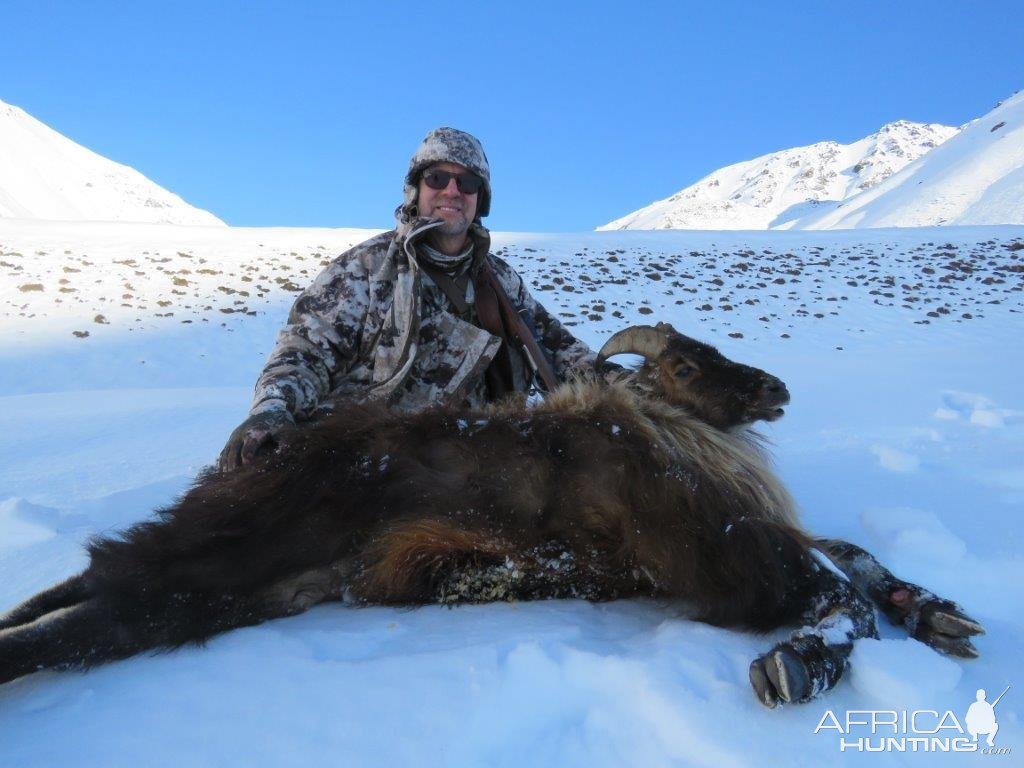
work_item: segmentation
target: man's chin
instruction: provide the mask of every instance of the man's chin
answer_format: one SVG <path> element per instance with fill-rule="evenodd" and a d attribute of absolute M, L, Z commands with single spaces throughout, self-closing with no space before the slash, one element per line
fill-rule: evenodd
<path fill-rule="evenodd" d="M 455 220 L 434 214 L 434 218 L 441 220 L 444 223 L 434 231 L 447 236 L 455 236 L 465 234 L 469 228 L 469 223 L 466 219 L 461 217 Z"/>

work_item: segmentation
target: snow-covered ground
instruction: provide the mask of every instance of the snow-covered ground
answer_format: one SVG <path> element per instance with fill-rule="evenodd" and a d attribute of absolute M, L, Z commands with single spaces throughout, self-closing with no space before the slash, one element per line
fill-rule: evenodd
<path fill-rule="evenodd" d="M 664 320 L 786 380 L 794 399 L 784 419 L 764 429 L 776 446 L 777 465 L 813 531 L 862 543 L 900 575 L 958 601 L 988 627 L 974 662 L 950 661 L 886 626 L 882 640 L 860 643 L 848 678 L 826 697 L 807 705 L 765 711 L 749 690 L 746 666 L 787 632 L 756 636 L 691 623 L 651 600 L 594 604 L 572 601 L 403 610 L 324 605 L 300 616 L 222 635 L 203 647 L 129 659 L 85 673 L 40 673 L 0 687 L 0 766 L 417 766 L 825 765 L 848 760 L 865 765 L 1020 764 L 1024 634 L 1024 393 L 1024 227 L 947 228 L 832 232 L 612 232 L 554 235 L 498 232 L 494 247 L 524 273 L 536 296 L 593 346 L 626 324 Z M 371 233 L 358 230 L 277 230 L 0 220 L 0 611 L 84 567 L 81 543 L 93 533 L 116 530 L 171 501 L 215 454 L 247 410 L 252 385 L 298 287 L 308 283 L 327 259 Z M 993 697 L 1013 685 L 997 708 L 996 746 L 1014 750 L 1008 755 L 840 752 L 840 734 L 814 730 L 830 710 L 841 723 L 852 710 L 951 710 L 961 722 L 979 687 Z M 872 735 L 860 726 L 847 739 Z"/>

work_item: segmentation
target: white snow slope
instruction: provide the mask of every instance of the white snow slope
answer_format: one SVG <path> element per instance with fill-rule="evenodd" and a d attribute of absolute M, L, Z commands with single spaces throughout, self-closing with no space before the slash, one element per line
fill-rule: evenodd
<path fill-rule="evenodd" d="M 83 147 L 48 127 L 19 108 L 0 101 L 0 218 L 119 221 L 203 225 L 223 225 L 222 221 L 213 215 L 190 205 L 177 195 L 159 186 L 134 169 L 111 161 Z"/>
<path fill-rule="evenodd" d="M 601 230 L 639 229 L 690 229 L 719 230 L 788 228 L 788 223 L 810 211 L 828 208 L 873 187 L 956 134 L 957 129 L 942 125 L 898 121 L 883 126 L 878 132 L 850 144 L 825 141 L 808 146 L 784 150 L 721 168 L 673 195 L 597 228 Z"/>
<path fill-rule="evenodd" d="M 794 229 L 840 229 L 878 227 L 907 227 L 945 225 L 1024 223 L 1024 94 L 1022 90 L 985 115 L 971 122 L 947 142 L 876 186 L 828 211 L 812 212 L 793 224 Z"/>
<path fill-rule="evenodd" d="M 537 297 L 593 346 L 627 324 L 664 320 L 786 380 L 794 399 L 785 418 L 767 427 L 781 476 L 796 497 L 811 531 L 862 543 L 900 575 L 957 601 L 987 626 L 977 661 L 945 659 L 882 621 L 882 639 L 859 642 L 847 676 L 834 691 L 809 704 L 765 711 L 748 689 L 747 664 L 789 632 L 760 636 L 693 623 L 654 601 L 563 601 L 407 610 L 322 605 L 307 614 L 217 636 L 204 647 L 130 659 L 85 672 L 42 672 L 0 687 L 0 767 L 65 766 L 710 766 L 927 765 L 1020 764 L 1024 619 L 1024 361 L 1024 226 L 838 232 L 626 232 L 561 235 L 496 233 L 494 247 L 523 272 Z M 85 567 L 82 544 L 90 535 L 117 530 L 168 503 L 210 462 L 247 409 L 253 383 L 294 295 L 332 255 L 371 233 L 351 230 L 268 230 L 0 221 L 0 611 Z M 918 718 L 922 729 L 933 729 L 948 709 L 961 725 L 979 687 L 992 698 L 1013 685 L 996 709 L 1000 755 L 840 750 L 872 735 L 867 727 L 816 729 L 830 711 L 842 723 L 858 711 L 935 710 Z M 965 738 L 947 717 L 938 736 Z"/>

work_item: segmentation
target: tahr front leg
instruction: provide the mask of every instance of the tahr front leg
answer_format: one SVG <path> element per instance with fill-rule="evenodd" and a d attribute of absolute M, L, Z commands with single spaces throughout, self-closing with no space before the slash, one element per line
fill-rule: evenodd
<path fill-rule="evenodd" d="M 834 687 L 845 673 L 854 641 L 866 637 L 878 637 L 874 611 L 870 604 L 845 577 L 835 571 L 824 555 L 817 553 L 823 562 L 812 562 L 804 616 L 805 626 L 793 633 L 790 638 L 753 662 L 749 670 L 750 682 L 759 700 L 767 707 L 773 708 L 780 704 L 806 702 Z"/>
<path fill-rule="evenodd" d="M 939 597 L 923 587 L 897 578 L 866 550 L 845 541 L 821 539 L 818 544 L 864 595 L 868 597 L 893 624 L 906 628 L 910 636 L 943 653 L 964 658 L 975 658 L 980 654 L 969 638 L 985 633 L 983 626 L 969 615 L 955 602 Z"/>

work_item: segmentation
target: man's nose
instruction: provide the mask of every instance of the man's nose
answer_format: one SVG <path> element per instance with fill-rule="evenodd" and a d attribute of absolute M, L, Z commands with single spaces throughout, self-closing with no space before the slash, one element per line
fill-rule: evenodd
<path fill-rule="evenodd" d="M 457 181 L 453 176 L 441 193 L 450 197 L 457 197 L 460 193 L 457 186 Z"/>

